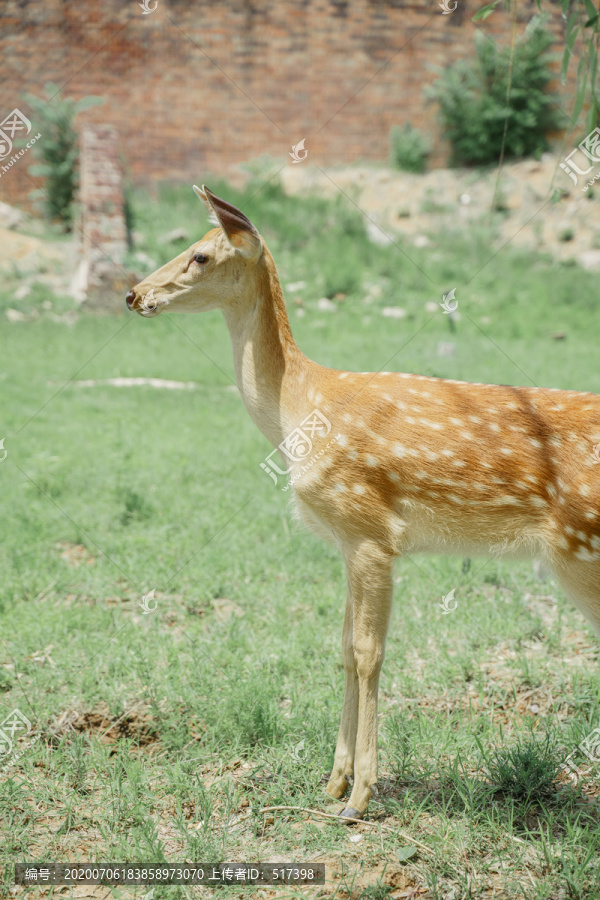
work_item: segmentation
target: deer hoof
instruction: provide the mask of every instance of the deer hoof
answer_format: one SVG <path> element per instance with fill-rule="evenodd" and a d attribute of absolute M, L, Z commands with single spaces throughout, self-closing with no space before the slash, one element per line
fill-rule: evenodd
<path fill-rule="evenodd" d="M 339 812 L 338 817 L 340 819 L 347 825 L 353 824 L 353 820 L 362 820 L 362 814 L 357 810 L 353 808 L 348 807 L 343 809 Z"/>

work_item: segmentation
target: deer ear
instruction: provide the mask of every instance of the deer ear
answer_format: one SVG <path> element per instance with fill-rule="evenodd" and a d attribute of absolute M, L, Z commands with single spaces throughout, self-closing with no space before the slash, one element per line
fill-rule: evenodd
<path fill-rule="evenodd" d="M 249 219 L 237 208 L 213 194 L 204 184 L 200 189 L 194 184 L 193 188 L 196 194 L 208 209 L 211 222 L 221 227 L 229 243 L 242 255 L 248 258 L 257 259 L 262 251 L 262 243 L 259 233 Z"/>

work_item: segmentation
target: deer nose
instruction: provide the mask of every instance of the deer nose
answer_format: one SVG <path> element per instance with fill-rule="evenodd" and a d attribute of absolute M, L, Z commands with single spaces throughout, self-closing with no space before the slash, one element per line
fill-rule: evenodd
<path fill-rule="evenodd" d="M 128 309 L 132 309 L 134 302 L 136 298 L 136 293 L 134 289 L 130 289 L 126 296 L 126 301 Z"/>

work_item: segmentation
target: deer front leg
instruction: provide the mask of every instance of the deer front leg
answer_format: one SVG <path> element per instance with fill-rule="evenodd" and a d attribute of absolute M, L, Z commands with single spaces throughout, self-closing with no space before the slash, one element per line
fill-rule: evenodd
<path fill-rule="evenodd" d="M 346 558 L 352 597 L 352 644 L 358 684 L 358 714 L 354 752 L 354 783 L 348 804 L 339 815 L 346 818 L 360 818 L 366 810 L 377 781 L 377 706 L 379 681 L 390 614 L 393 590 L 392 583 L 393 559 L 376 545 L 365 542 Z"/>
<path fill-rule="evenodd" d="M 353 607 L 350 575 L 347 568 L 347 594 L 342 641 L 345 682 L 344 699 L 332 773 L 326 788 L 327 793 L 337 799 L 341 797 L 349 784 L 353 783 L 355 750 L 358 716 L 358 703 L 359 697 L 358 680 L 353 647 Z"/>

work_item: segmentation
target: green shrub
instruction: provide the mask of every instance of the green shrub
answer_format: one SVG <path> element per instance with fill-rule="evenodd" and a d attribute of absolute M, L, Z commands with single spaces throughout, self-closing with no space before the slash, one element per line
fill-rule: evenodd
<path fill-rule="evenodd" d="M 428 156 L 431 151 L 431 144 L 427 137 L 409 123 L 401 127 L 395 126 L 390 130 L 390 164 L 402 170 L 417 173 L 421 173 L 425 171 Z"/>
<path fill-rule="evenodd" d="M 74 127 L 74 120 L 77 113 L 104 102 L 101 97 L 89 96 L 76 101 L 71 98 L 63 98 L 57 86 L 52 83 L 46 83 L 45 88 L 47 100 L 31 95 L 26 95 L 25 99 L 32 109 L 36 120 L 36 126 L 42 134 L 41 140 L 35 145 L 35 152 L 42 162 L 30 167 L 31 174 L 45 177 L 43 193 L 45 213 L 48 219 L 61 221 L 66 230 L 70 230 L 73 216 L 73 204 L 78 181 L 78 135 Z"/>
<path fill-rule="evenodd" d="M 505 157 L 539 156 L 547 147 L 546 133 L 563 127 L 563 118 L 556 106 L 554 96 L 547 93 L 547 88 L 554 76 L 549 64 L 553 56 L 548 51 L 554 40 L 545 28 L 543 19 L 538 16 L 532 19 L 523 37 L 514 48 L 512 75 L 510 69 L 510 48 L 501 49 L 482 33 L 475 34 L 475 60 L 460 60 L 445 70 L 426 94 L 439 103 L 444 132 L 452 147 L 452 164 L 483 165 L 499 161 L 504 140 Z M 510 78 L 510 93 L 507 105 L 507 92 Z"/>
<path fill-rule="evenodd" d="M 486 759 L 491 787 L 519 801 L 528 802 L 550 793 L 555 789 L 555 780 L 559 774 L 561 761 L 551 740 L 547 737 L 544 741 L 519 739 L 515 745 L 497 750 L 490 759 Z"/>

